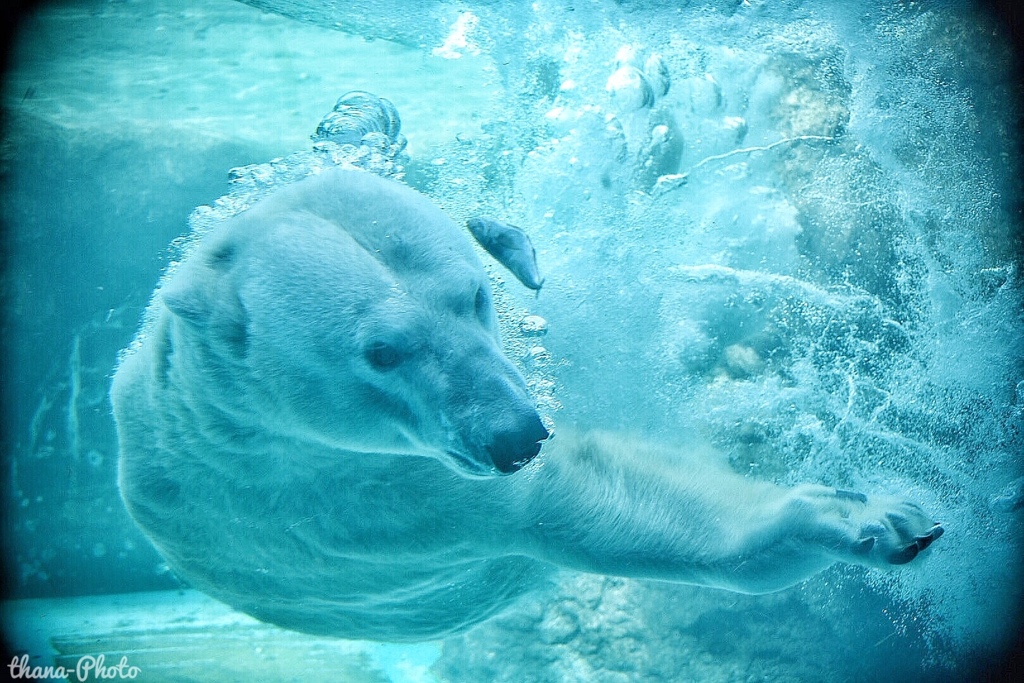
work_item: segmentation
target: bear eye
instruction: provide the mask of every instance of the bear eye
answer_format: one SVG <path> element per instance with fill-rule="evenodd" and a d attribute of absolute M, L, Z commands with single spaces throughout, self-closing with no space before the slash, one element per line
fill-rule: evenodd
<path fill-rule="evenodd" d="M 365 351 L 365 356 L 369 364 L 377 370 L 382 371 L 392 370 L 402 363 L 403 357 L 397 348 L 383 341 L 377 341 L 370 344 Z"/>
<path fill-rule="evenodd" d="M 477 290 L 475 297 L 475 311 L 479 320 L 485 324 L 489 324 L 491 319 L 491 302 L 489 294 L 485 287 L 481 286 Z"/>

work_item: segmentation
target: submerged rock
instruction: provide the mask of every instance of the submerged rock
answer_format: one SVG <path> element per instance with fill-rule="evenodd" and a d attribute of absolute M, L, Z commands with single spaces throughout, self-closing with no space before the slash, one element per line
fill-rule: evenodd
<path fill-rule="evenodd" d="M 638 67 L 636 53 L 632 47 L 627 46 L 619 50 L 616 59 L 617 67 L 607 81 L 606 89 L 619 112 L 625 113 L 652 108 L 658 100 L 668 93 L 671 81 L 668 67 L 659 54 L 651 54 L 646 60 L 642 68 Z"/>

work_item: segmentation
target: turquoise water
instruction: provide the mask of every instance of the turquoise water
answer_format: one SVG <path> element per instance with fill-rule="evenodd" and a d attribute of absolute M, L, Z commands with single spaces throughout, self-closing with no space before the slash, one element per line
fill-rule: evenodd
<path fill-rule="evenodd" d="M 674 442 L 705 440 L 727 453 L 735 470 L 784 483 L 805 481 L 906 495 L 932 510 L 948 531 L 923 564 L 889 575 L 839 565 L 789 591 L 763 597 L 567 573 L 543 594 L 466 634 L 448 639 L 433 674 L 443 680 L 919 680 L 966 679 L 974 666 L 1007 652 L 1020 602 L 1020 511 L 1024 415 L 1017 118 L 1011 51 L 998 24 L 957 4 L 719 2 L 678 7 L 676 3 L 410 3 L 400 12 L 365 2 L 346 13 L 330 3 L 304 23 L 233 2 L 144 2 L 76 3 L 41 8 L 24 26 L 4 83 L 5 381 L 7 572 L 11 597 L 42 598 L 174 589 L 181 585 L 125 514 L 116 491 L 116 447 L 106 394 L 118 350 L 127 345 L 192 210 L 228 193 L 227 170 L 310 149 L 309 134 L 341 93 L 364 88 L 395 102 L 409 141 L 405 178 L 456 217 L 499 214 L 530 231 L 546 281 L 540 296 L 506 283 L 507 306 L 542 316 L 549 324 L 541 352 L 509 341 L 546 413 L 559 423 L 627 430 Z M 644 90 L 618 73 L 629 47 L 637 66 L 659 54 L 672 84 L 644 108 Z"/>

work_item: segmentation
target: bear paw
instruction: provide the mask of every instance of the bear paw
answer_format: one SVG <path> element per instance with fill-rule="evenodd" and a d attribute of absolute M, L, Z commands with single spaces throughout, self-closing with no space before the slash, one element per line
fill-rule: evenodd
<path fill-rule="evenodd" d="M 909 563 L 944 533 L 943 525 L 933 520 L 918 504 L 891 496 L 867 496 L 861 493 L 818 486 L 806 486 L 795 489 L 793 502 L 804 520 L 817 527 L 813 535 L 828 551 L 844 561 L 881 568 Z"/>
<path fill-rule="evenodd" d="M 932 520 L 919 505 L 912 502 L 889 498 L 869 499 L 862 494 L 836 490 L 837 497 L 851 496 L 865 506 L 862 516 L 863 522 L 851 547 L 854 557 L 867 559 L 867 563 L 875 566 L 902 565 L 910 562 L 945 532 L 941 524 Z"/>

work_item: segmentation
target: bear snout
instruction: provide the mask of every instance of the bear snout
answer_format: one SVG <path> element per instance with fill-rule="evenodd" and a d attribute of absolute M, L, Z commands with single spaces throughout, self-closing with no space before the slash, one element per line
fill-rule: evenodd
<path fill-rule="evenodd" d="M 540 452 L 542 441 L 548 438 L 549 434 L 537 413 L 533 411 L 518 414 L 511 417 L 512 423 L 508 428 L 495 432 L 486 448 L 488 454 L 497 470 L 503 474 L 510 474 L 520 469 Z"/>

